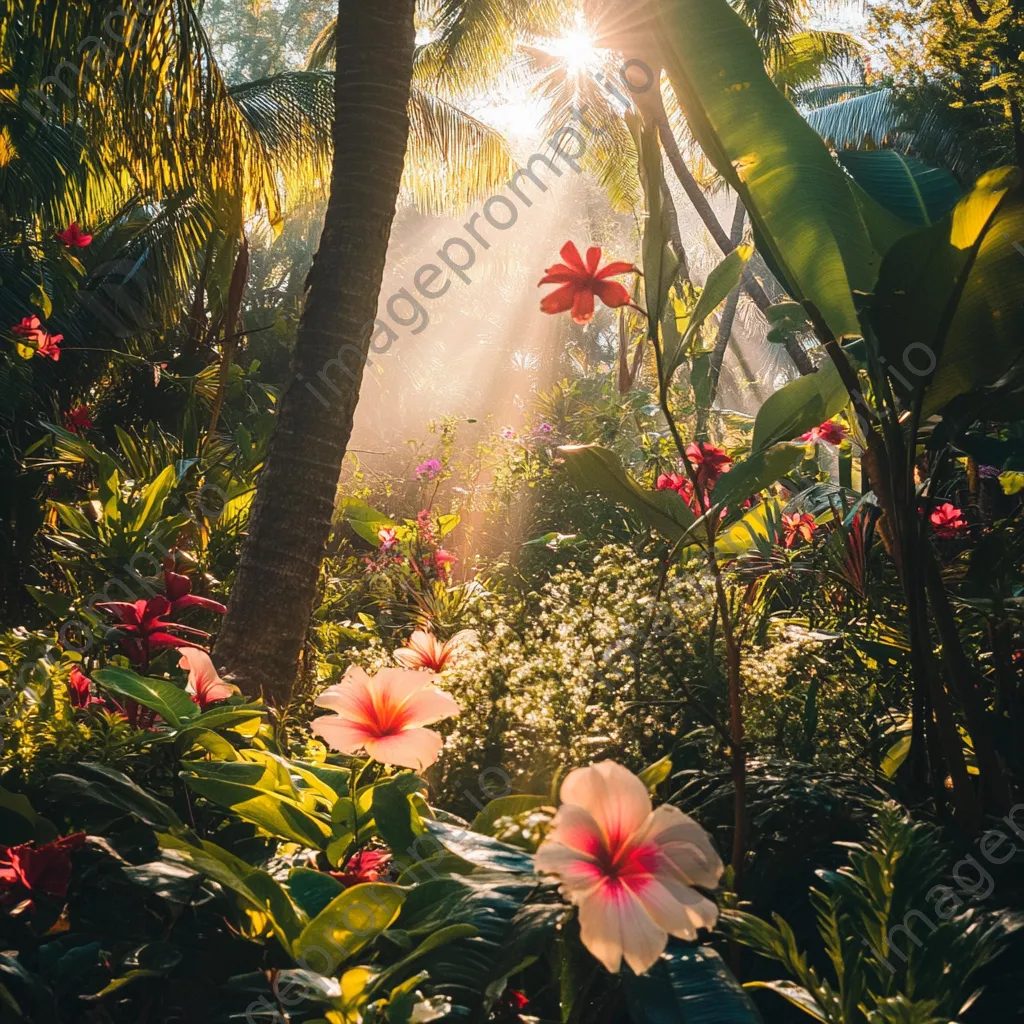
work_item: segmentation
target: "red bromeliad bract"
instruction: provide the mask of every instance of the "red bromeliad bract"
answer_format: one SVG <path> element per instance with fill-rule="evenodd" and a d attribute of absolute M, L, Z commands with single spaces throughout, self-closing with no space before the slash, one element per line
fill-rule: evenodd
<path fill-rule="evenodd" d="M 561 247 L 560 254 L 564 262 L 548 267 L 539 285 L 560 284 L 559 288 L 542 298 L 540 308 L 543 313 L 554 314 L 571 310 L 573 320 L 583 325 L 593 318 L 595 295 L 607 306 L 615 308 L 630 304 L 630 292 L 620 283 L 608 279 L 622 273 L 641 273 L 635 265 L 620 261 L 612 262 L 600 267 L 602 251 L 600 247 L 589 247 L 585 264 L 572 240 Z"/>
<path fill-rule="evenodd" d="M 133 663 L 147 671 L 151 656 L 160 650 L 182 646 L 197 647 L 201 645 L 185 638 L 191 635 L 206 641 L 210 638 L 207 632 L 166 620 L 172 609 L 171 601 L 160 595 L 152 598 L 131 603 L 125 602 L 111 602 L 99 603 L 95 606 L 108 612 L 118 620 L 117 631 L 121 636 L 121 646 Z"/>
<path fill-rule="evenodd" d="M 175 615 L 187 608 L 197 607 L 223 614 L 227 613 L 227 607 L 223 604 L 212 599 L 191 594 L 191 580 L 188 576 L 165 570 L 165 592 L 170 604 L 170 614 Z"/>
<path fill-rule="evenodd" d="M 85 833 L 76 833 L 38 847 L 32 842 L 9 847 L 0 852 L 0 899 L 5 903 L 27 904 L 30 909 L 39 897 L 63 900 L 66 895 L 71 875 L 71 853 L 85 844 Z"/>

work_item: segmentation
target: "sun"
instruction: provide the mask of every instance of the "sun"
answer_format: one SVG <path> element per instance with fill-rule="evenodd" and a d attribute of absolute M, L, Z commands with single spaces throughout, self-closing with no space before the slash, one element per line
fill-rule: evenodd
<path fill-rule="evenodd" d="M 579 75 L 597 68 L 601 62 L 594 38 L 591 33 L 581 26 L 577 26 L 558 39 L 552 41 L 549 47 L 550 52 L 564 60 L 571 75 Z"/>

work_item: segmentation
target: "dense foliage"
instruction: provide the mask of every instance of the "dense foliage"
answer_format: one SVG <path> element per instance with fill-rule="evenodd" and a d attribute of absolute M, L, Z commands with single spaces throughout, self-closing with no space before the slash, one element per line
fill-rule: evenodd
<path fill-rule="evenodd" d="M 1024 209 L 1020 11 L 1013 0 L 874 3 L 861 41 L 795 0 L 651 0 L 646 4 L 452 0 L 384 4 L 157 0 L 150 6 L 0 0 L 0 716 L 0 1021 L 480 1022 L 943 1024 L 1017 1020 L 1024 1011 L 1010 968 L 1020 953 L 1024 819 L 1024 428 Z M 513 209 L 540 163 L 562 180 L 548 184 L 576 240 L 518 237 L 492 266 L 483 257 L 443 214 Z M 487 115 L 516 93 L 551 141 L 524 171 Z M 338 289 L 379 313 L 314 376 Z M 428 292 L 442 274 L 475 326 L 462 352 Z M 350 49 L 401 6 L 390 63 L 378 68 Z M 373 341 L 434 315 L 436 331 L 385 357 Z M 378 298 L 385 255 L 403 285 Z M 448 269 L 414 269 L 420 242 Z M 283 608 L 282 579 L 313 598 Z M 354 157 L 389 150 L 370 176 Z M 727 192 L 732 227 L 715 211 Z"/>

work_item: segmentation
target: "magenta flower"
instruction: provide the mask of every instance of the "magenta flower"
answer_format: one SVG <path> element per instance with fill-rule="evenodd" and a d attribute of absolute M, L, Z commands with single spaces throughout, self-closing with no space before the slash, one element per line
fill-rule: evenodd
<path fill-rule="evenodd" d="M 430 459 L 416 467 L 415 474 L 417 479 L 423 481 L 433 481 L 441 472 L 443 468 L 442 463 L 436 459 Z"/>

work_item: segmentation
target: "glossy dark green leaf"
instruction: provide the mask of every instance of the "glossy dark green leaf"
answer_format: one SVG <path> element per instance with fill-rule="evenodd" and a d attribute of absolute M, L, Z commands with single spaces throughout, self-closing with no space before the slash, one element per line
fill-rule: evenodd
<path fill-rule="evenodd" d="M 428 819 L 424 824 L 429 832 L 436 837 L 445 849 L 477 867 L 514 873 L 532 873 L 534 869 L 533 857 L 521 850 L 484 835 Z"/>
<path fill-rule="evenodd" d="M 955 206 L 963 191 L 956 179 L 948 170 L 931 166 L 914 157 L 901 154 L 891 149 L 858 150 L 852 149 L 838 151 L 837 159 L 866 193 L 891 212 L 909 224 L 920 227 L 926 227 L 940 220 Z"/>
<path fill-rule="evenodd" d="M 93 673 L 94 681 L 112 694 L 131 699 L 153 710 L 173 728 L 179 728 L 185 723 L 199 715 L 199 708 L 183 689 L 166 680 L 146 678 L 126 669 L 108 666 Z"/>
<path fill-rule="evenodd" d="M 640 977 L 629 973 L 623 980 L 631 1020 L 636 1024 L 760 1024 L 761 1019 L 752 1001 L 726 966 L 720 955 L 710 947 L 681 941 L 673 938 L 656 964 Z"/>

